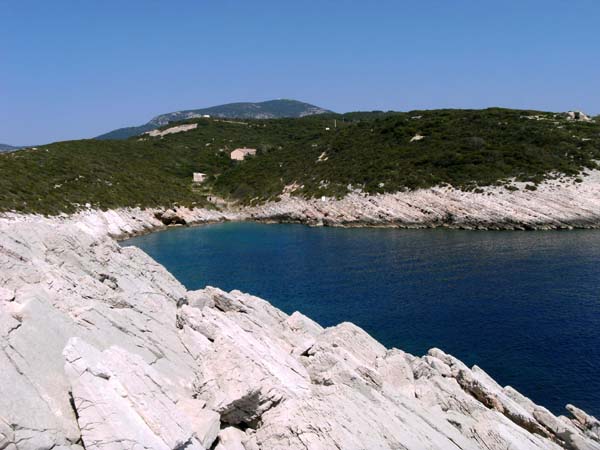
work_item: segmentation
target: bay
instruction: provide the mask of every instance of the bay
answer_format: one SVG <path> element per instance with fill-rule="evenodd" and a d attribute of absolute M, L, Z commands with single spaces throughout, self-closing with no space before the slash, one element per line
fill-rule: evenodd
<path fill-rule="evenodd" d="M 121 244 L 138 246 L 162 264 L 190 290 L 210 285 L 227 290 L 237 289 L 262 297 L 287 313 L 297 310 L 328 327 L 347 320 L 359 325 L 387 347 L 396 347 L 421 356 L 431 347 L 438 347 L 471 365 L 476 363 L 503 385 L 511 385 L 535 401 L 562 415 L 565 404 L 572 403 L 593 415 L 600 416 L 600 232 L 595 230 L 519 232 L 431 230 L 312 228 L 300 225 L 271 225 L 252 223 L 226 223 L 188 228 L 177 228 L 129 239 Z"/>

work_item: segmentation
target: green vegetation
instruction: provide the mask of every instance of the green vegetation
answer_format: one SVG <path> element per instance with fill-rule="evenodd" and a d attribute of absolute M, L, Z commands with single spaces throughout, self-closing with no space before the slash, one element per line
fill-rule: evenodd
<path fill-rule="evenodd" d="M 206 195 L 210 193 L 245 203 L 255 203 L 278 198 L 285 186 L 297 185 L 294 196 L 342 196 L 351 188 L 359 188 L 368 193 L 393 192 L 446 184 L 479 192 L 481 186 L 499 184 L 513 191 L 512 179 L 529 182 L 526 189 L 533 189 L 547 177 L 567 176 L 575 179 L 582 170 L 596 168 L 600 155 L 600 124 L 568 121 L 558 114 L 493 108 L 485 110 L 447 110 L 388 113 L 380 112 L 318 115 L 295 119 L 245 120 L 196 119 L 197 129 L 159 138 L 132 139 L 119 141 L 88 140 L 63 142 L 0 155 L 0 209 L 51 214 L 73 211 L 89 203 L 94 207 L 196 205 L 207 205 Z M 241 162 L 230 161 L 229 151 L 242 146 L 258 148 L 258 155 Z M 192 186 L 192 172 L 203 172 L 210 175 L 202 189 Z M 422 135 L 423 139 L 410 142 L 415 135 Z"/>

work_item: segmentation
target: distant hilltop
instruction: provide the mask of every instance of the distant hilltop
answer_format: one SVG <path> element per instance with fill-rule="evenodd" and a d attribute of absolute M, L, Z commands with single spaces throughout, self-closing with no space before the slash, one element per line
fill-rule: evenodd
<path fill-rule="evenodd" d="M 262 119 L 295 118 L 318 114 L 331 113 L 330 111 L 314 105 L 290 99 L 280 99 L 255 103 L 249 102 L 232 103 L 200 109 L 179 111 L 163 114 L 155 117 L 145 124 L 140 126 L 122 128 L 97 136 L 96 139 L 109 140 L 125 139 L 134 136 L 156 129 L 169 123 L 206 116 L 224 118 Z"/>
<path fill-rule="evenodd" d="M 0 153 L 4 152 L 13 151 L 18 149 L 21 147 L 18 147 L 0 143 Z"/>

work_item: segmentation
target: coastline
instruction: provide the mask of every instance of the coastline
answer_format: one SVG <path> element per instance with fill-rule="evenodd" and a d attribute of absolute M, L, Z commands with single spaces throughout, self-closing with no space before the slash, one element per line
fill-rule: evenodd
<path fill-rule="evenodd" d="M 3 344 L 0 354 L 0 444 L 5 448 L 116 449 L 131 441 L 148 448 L 228 449 L 381 448 L 453 448 L 600 449 L 600 421 L 569 405 L 572 418 L 557 417 L 510 387 L 502 387 L 477 366 L 470 368 L 437 348 L 420 358 L 396 349 L 386 349 L 358 327 L 345 323 L 325 329 L 298 312 L 288 316 L 262 299 L 236 291 L 228 293 L 215 288 L 187 291 L 171 274 L 136 247 L 120 247 L 115 240 L 164 228 L 161 210 L 126 209 L 115 211 L 89 211 L 57 218 L 11 215 L 0 218 L 0 332 Z M 179 209 L 174 212 L 193 225 L 228 220 L 249 220 L 241 213 Z"/>
<path fill-rule="evenodd" d="M 241 210 L 253 219 L 261 221 L 296 222 L 316 226 L 379 226 L 409 228 L 429 228 L 440 227 L 464 229 L 503 230 L 537 230 L 587 228 L 600 228 L 600 171 L 590 171 L 581 182 L 550 180 L 540 184 L 535 190 L 529 190 L 526 183 L 512 183 L 520 189 L 511 192 L 502 186 L 486 187 L 479 192 L 468 192 L 449 187 L 440 187 L 388 194 L 366 195 L 360 192 L 353 192 L 341 199 L 324 198 L 318 199 L 304 199 L 284 194 L 280 201 Z"/>
<path fill-rule="evenodd" d="M 60 224 L 77 223 L 83 230 L 104 234 L 121 239 L 166 228 L 173 225 L 196 225 L 229 221 L 253 221 L 265 223 L 297 223 L 312 226 L 414 228 L 443 228 L 470 230 L 528 230 L 589 229 L 600 228 L 600 170 L 593 170 L 586 174 L 579 183 L 573 181 L 547 180 L 532 190 L 526 189 L 527 183 L 511 182 L 519 190 L 511 191 L 502 186 L 488 186 L 475 193 L 448 187 L 438 187 L 405 192 L 369 195 L 356 190 L 339 199 L 325 197 L 308 199 L 284 193 L 279 200 L 253 206 L 230 205 L 224 208 L 155 207 L 151 208 L 126 207 L 103 211 L 96 209 L 85 209 L 73 214 L 47 217 L 39 215 L 10 212 L 0 213 L 0 219 L 23 221 L 36 220 Z"/>
<path fill-rule="evenodd" d="M 550 180 L 540 184 L 534 191 L 526 189 L 527 183 L 512 183 L 520 189 L 512 192 L 503 187 L 487 187 L 478 192 L 468 192 L 449 187 L 440 187 L 388 194 L 367 195 L 358 191 L 352 192 L 341 199 L 329 198 L 309 199 L 283 194 L 280 199 L 255 206 L 235 207 L 223 210 L 224 220 L 251 221 L 266 223 L 297 223 L 311 226 L 408 228 L 417 229 L 438 227 L 468 230 L 559 230 L 600 228 L 600 171 L 590 171 L 581 182 Z M 169 213 L 181 216 L 185 223 L 193 226 L 196 222 L 192 214 L 184 209 L 180 212 L 173 211 Z"/>

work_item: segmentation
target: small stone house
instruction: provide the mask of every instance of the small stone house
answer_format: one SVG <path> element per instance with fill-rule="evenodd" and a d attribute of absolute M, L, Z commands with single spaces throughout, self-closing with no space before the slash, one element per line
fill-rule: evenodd
<path fill-rule="evenodd" d="M 579 121 L 590 122 L 592 121 L 592 118 L 586 114 L 580 111 L 570 111 L 566 113 L 566 116 L 567 120 Z"/>
<path fill-rule="evenodd" d="M 206 174 L 204 173 L 193 173 L 193 182 L 196 183 L 203 183 L 206 179 Z"/>
<path fill-rule="evenodd" d="M 252 156 L 256 156 L 257 150 L 252 148 L 239 148 L 234 150 L 230 153 L 230 158 L 233 160 L 241 161 L 245 159 L 248 155 Z"/>

